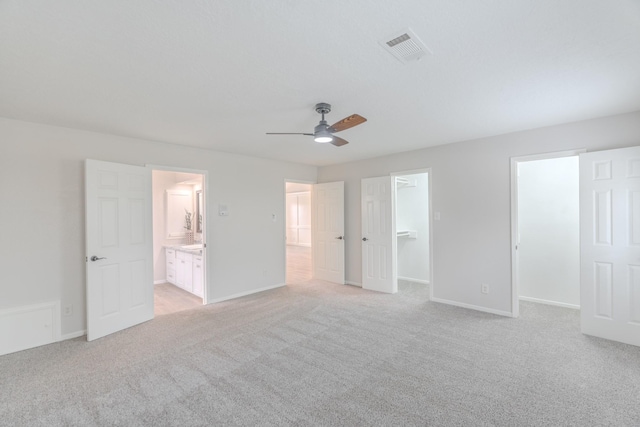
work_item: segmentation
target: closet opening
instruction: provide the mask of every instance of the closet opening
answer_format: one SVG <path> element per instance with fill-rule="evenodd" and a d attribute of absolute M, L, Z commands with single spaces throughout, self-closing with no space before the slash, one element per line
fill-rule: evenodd
<path fill-rule="evenodd" d="M 302 284 L 312 279 L 311 216 L 311 194 L 312 184 L 299 182 L 287 181 L 285 185 L 285 242 L 286 284 Z"/>
<path fill-rule="evenodd" d="M 206 252 L 205 174 L 183 169 L 175 170 L 161 170 L 154 167 L 152 174 L 153 212 L 153 253 L 154 275 L 154 315 L 164 315 L 198 307 L 206 303 Z"/>
<path fill-rule="evenodd" d="M 580 309 L 580 247 L 579 160 L 578 151 L 565 153 L 553 153 L 512 159 L 512 188 L 516 191 L 512 196 L 512 239 L 514 311 L 514 318 L 519 312 L 519 300 Z"/>
<path fill-rule="evenodd" d="M 399 292 L 415 292 L 429 295 L 432 273 L 430 194 L 430 169 L 392 173 L 395 177 L 396 193 L 395 207 L 397 244 L 396 249 L 396 267 Z"/>

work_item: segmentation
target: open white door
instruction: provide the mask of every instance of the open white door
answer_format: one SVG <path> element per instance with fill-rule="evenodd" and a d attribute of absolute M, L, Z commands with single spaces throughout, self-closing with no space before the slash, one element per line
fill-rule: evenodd
<path fill-rule="evenodd" d="M 312 185 L 312 221 L 313 225 L 312 238 L 313 268 L 313 278 L 341 284 L 345 284 L 344 241 L 344 181 Z"/>
<path fill-rule="evenodd" d="M 146 321 L 153 318 L 153 309 L 152 220 L 152 204 L 151 169 L 127 165 L 91 160 L 86 160 L 85 190 L 86 194 L 87 302 L 87 339 L 90 341 Z"/>
<path fill-rule="evenodd" d="M 581 330 L 586 334 L 634 345 L 640 346 L 640 147 L 629 148 L 580 154 L 581 278 Z"/>
<path fill-rule="evenodd" d="M 362 287 L 365 289 L 389 293 L 397 293 L 397 276 L 395 259 L 397 242 L 395 234 L 395 177 L 387 176 L 375 178 L 362 179 L 361 190 L 362 238 Z"/>

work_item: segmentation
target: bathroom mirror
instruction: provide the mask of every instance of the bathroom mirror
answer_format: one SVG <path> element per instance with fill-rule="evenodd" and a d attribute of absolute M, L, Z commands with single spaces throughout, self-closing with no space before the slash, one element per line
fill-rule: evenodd
<path fill-rule="evenodd" d="M 196 192 L 196 211 L 194 220 L 196 225 L 196 233 L 202 233 L 202 225 L 204 210 L 203 197 L 203 193 L 201 189 Z"/>

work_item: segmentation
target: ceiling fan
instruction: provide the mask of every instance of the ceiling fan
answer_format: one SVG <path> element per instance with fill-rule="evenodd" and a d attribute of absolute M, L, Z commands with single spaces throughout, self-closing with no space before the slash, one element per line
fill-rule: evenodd
<path fill-rule="evenodd" d="M 367 119 L 357 114 L 354 114 L 345 118 L 330 126 L 327 123 L 324 116 L 331 111 L 331 105 L 326 103 L 318 103 L 315 107 L 316 112 L 322 115 L 322 119 L 314 129 L 313 133 L 267 133 L 267 135 L 302 135 L 313 136 L 315 142 L 322 143 L 330 143 L 338 147 L 348 144 L 348 141 L 333 135 L 333 133 L 339 132 L 361 124 L 367 121 Z"/>

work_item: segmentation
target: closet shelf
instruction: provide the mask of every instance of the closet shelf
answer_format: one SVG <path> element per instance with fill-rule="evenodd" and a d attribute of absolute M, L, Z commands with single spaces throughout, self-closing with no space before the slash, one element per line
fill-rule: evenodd
<path fill-rule="evenodd" d="M 399 188 L 406 187 L 417 187 L 417 180 L 415 179 L 410 179 L 412 180 L 402 177 L 396 177 L 396 183 Z"/>
<path fill-rule="evenodd" d="M 416 239 L 417 237 L 417 231 L 415 230 L 401 230 L 397 231 L 397 237 L 409 238 Z"/>

